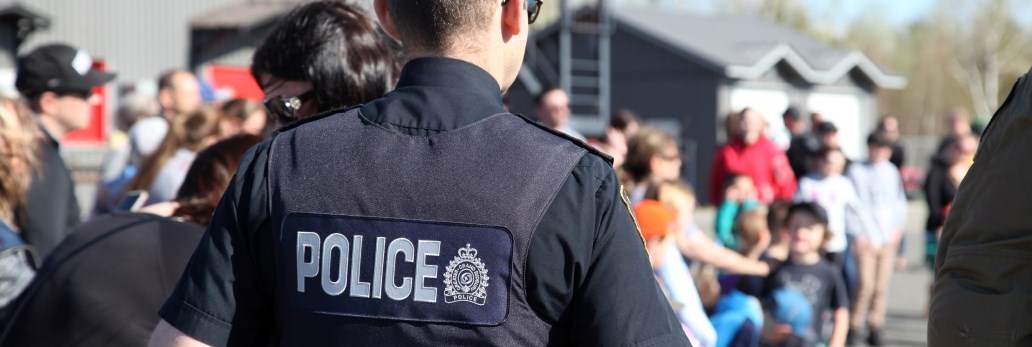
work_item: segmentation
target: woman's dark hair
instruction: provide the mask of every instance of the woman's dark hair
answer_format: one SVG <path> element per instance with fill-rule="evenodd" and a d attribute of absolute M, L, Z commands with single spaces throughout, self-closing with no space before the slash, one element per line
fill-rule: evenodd
<path fill-rule="evenodd" d="M 173 215 L 201 225 L 207 225 L 217 205 L 239 165 L 242 158 L 248 149 L 262 141 L 260 137 L 253 135 L 237 135 L 214 144 L 198 154 L 188 171 L 183 183 L 178 192 L 175 201 L 180 204 Z"/>
<path fill-rule="evenodd" d="M 301 5 L 284 17 L 254 53 L 251 69 L 252 74 L 260 83 L 263 72 L 281 80 L 304 81 L 312 84 L 317 112 L 361 104 L 380 97 L 391 89 L 396 80 L 400 67 L 400 52 L 396 43 L 381 31 L 378 25 L 367 17 L 360 8 L 338 1 L 318 1 Z M 282 120 L 285 124 L 294 120 Z"/>

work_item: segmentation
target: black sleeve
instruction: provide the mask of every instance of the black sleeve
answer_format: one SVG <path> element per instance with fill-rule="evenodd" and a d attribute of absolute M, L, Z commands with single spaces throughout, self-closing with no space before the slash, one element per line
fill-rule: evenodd
<path fill-rule="evenodd" d="M 937 228 L 943 224 L 945 217 L 943 213 L 946 204 L 942 188 L 946 181 L 945 173 L 942 168 L 936 167 L 934 163 L 927 176 L 924 185 L 924 190 L 928 211 L 928 216 L 926 226 L 929 230 Z"/>
<path fill-rule="evenodd" d="M 161 318 L 182 332 L 207 344 L 216 346 L 237 345 L 258 345 L 269 339 L 271 328 L 272 289 L 267 279 L 260 274 L 260 264 L 270 262 L 271 254 L 257 247 L 256 237 L 272 234 L 264 231 L 268 228 L 265 181 L 268 141 L 251 149 L 241 161 L 241 165 L 216 210 L 204 236 L 194 253 L 175 289 L 162 308 L 159 314 Z"/>
<path fill-rule="evenodd" d="M 832 291 L 830 293 L 831 297 L 830 304 L 831 304 L 830 309 L 835 310 L 841 308 L 849 308 L 850 302 L 845 283 L 840 271 L 837 271 L 837 268 L 829 264 L 827 267 L 827 274 L 826 278 L 827 282 L 833 285 Z"/>
<path fill-rule="evenodd" d="M 659 287 L 651 269 L 643 243 L 614 171 L 598 157 L 586 155 L 567 179 L 543 217 L 531 241 L 527 265 L 527 292 L 530 305 L 542 318 L 557 326 L 555 330 L 573 345 L 608 346 L 640 345 L 661 346 L 690 346 L 689 342 Z"/>
<path fill-rule="evenodd" d="M 903 146 L 896 142 L 892 147 L 892 153 L 890 158 L 890 162 L 895 165 L 899 169 L 901 169 L 905 163 L 905 155 Z"/>

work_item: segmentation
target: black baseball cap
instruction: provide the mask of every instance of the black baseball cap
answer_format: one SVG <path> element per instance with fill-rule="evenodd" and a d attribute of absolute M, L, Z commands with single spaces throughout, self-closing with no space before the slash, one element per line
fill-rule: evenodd
<path fill-rule="evenodd" d="M 63 44 L 50 44 L 42 46 L 19 58 L 15 85 L 19 92 L 26 96 L 35 96 L 47 91 L 60 92 L 77 92 L 88 93 L 93 87 L 107 83 L 115 78 L 115 74 L 102 72 L 93 68 L 93 60 L 85 51 Z"/>
<path fill-rule="evenodd" d="M 823 122 L 815 125 L 815 133 L 822 136 L 826 134 L 837 133 L 838 131 L 837 127 L 831 122 Z"/>
<path fill-rule="evenodd" d="M 802 212 L 808 213 L 816 219 L 821 224 L 827 225 L 829 221 L 826 210 L 818 204 L 811 202 L 799 202 L 791 205 L 788 210 L 788 216 L 791 216 L 797 213 Z"/>

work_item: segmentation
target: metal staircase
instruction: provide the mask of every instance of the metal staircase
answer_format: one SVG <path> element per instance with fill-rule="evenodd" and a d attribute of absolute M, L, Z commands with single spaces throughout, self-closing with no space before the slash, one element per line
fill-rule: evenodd
<path fill-rule="evenodd" d="M 608 125 L 610 114 L 610 57 L 612 29 L 606 0 L 596 0 L 580 1 L 575 8 L 572 0 L 560 0 L 559 4 L 560 16 L 555 28 L 558 35 L 558 50 L 547 50 L 537 46 L 540 42 L 533 39 L 529 44 L 527 64 L 531 66 L 539 87 L 543 89 L 550 85 L 558 85 L 570 95 L 571 126 L 589 136 L 603 134 Z M 550 30 L 544 34 L 554 33 Z"/>

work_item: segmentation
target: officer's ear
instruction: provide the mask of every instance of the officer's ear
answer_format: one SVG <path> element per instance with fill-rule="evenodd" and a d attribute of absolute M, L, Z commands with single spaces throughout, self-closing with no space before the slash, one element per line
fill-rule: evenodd
<path fill-rule="evenodd" d="M 400 42 L 400 36 L 392 15 L 390 12 L 388 2 L 391 0 L 374 0 L 374 8 L 380 23 L 385 32 L 393 39 Z"/>
<path fill-rule="evenodd" d="M 527 0 L 504 0 L 502 7 L 502 28 L 506 38 L 518 35 L 525 30 L 524 27 L 526 22 L 530 18 L 524 19 L 527 14 Z"/>

